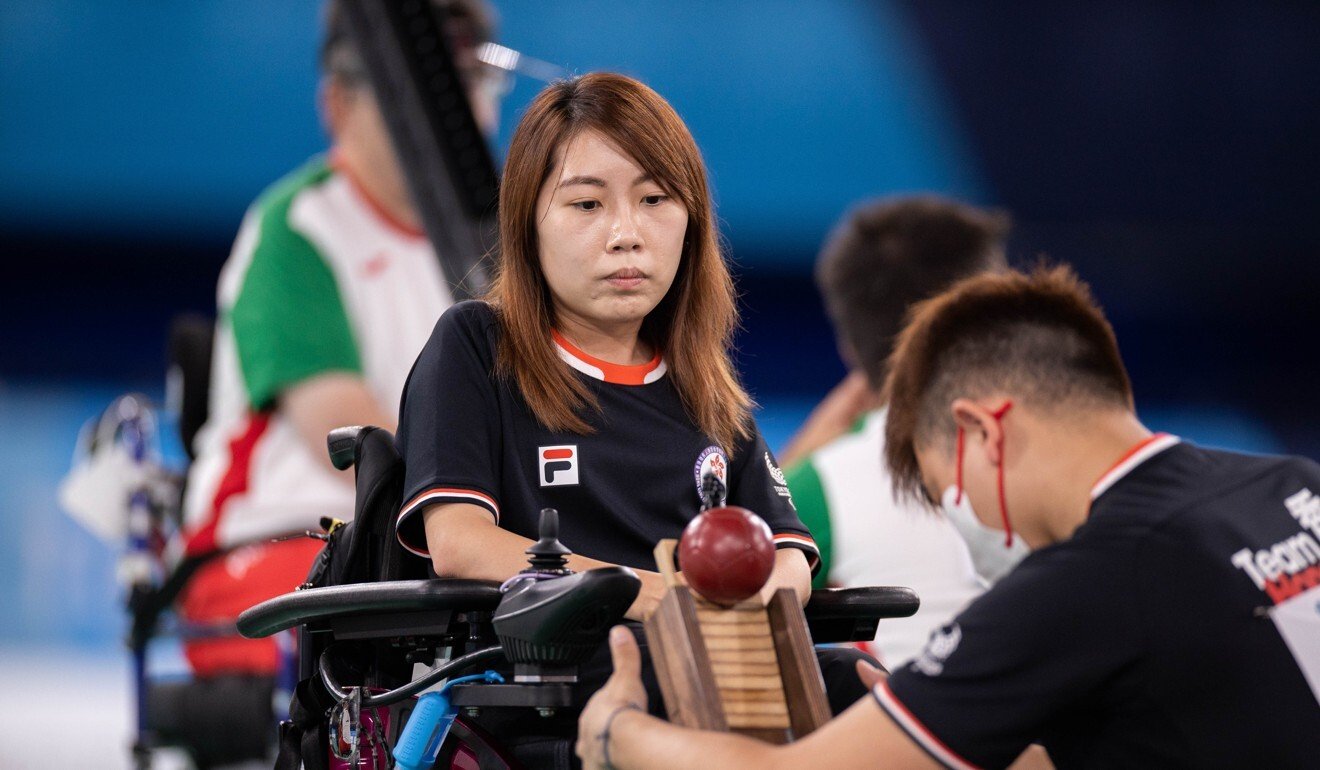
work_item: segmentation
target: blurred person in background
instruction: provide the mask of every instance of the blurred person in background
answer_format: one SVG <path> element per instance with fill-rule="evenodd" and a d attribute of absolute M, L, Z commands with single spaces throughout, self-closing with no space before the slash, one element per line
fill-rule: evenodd
<path fill-rule="evenodd" d="M 188 555 L 222 554 L 200 566 L 181 595 L 181 612 L 187 620 L 206 623 L 230 620 L 251 605 L 294 588 L 304 580 L 322 541 L 304 537 L 271 543 L 272 537 L 317 529 L 322 516 L 350 520 L 355 507 L 352 476 L 334 471 L 327 458 L 326 435 L 334 427 L 364 423 L 394 429 L 396 410 L 408 372 L 437 319 L 453 301 L 436 254 L 424 233 L 343 10 L 332 1 L 325 7 L 318 106 L 333 144 L 327 156 L 318 156 L 265 191 L 249 209 L 220 278 L 208 421 L 195 440 L 197 458 L 190 470 L 184 504 Z M 441 14 L 478 123 L 489 134 L 495 131 L 502 74 L 476 60 L 476 46 L 495 37 L 495 13 L 483 0 L 432 0 Z M 184 646 L 189 661 L 199 678 L 223 672 L 273 673 L 281 660 L 275 639 L 222 638 L 194 640 Z"/>
<path fill-rule="evenodd" d="M 940 292 L 962 277 L 1006 267 L 1004 241 L 1010 225 L 1007 215 L 932 196 L 889 199 L 861 205 L 844 218 L 824 247 L 816 264 L 816 278 L 836 333 L 840 352 L 852 371 L 813 413 L 789 446 L 797 461 L 786 460 L 786 476 L 801 518 L 811 531 L 821 552 L 822 568 L 813 581 L 815 587 L 835 586 L 904 585 L 916 590 L 922 606 L 915 616 L 881 622 L 870 651 L 888 667 L 901 666 L 920 651 L 930 632 L 947 621 L 983 590 L 986 580 L 998 577 L 1024 552 L 1004 547 L 1002 536 L 979 527 L 969 510 L 957 510 L 952 517 L 932 516 L 919 506 L 897 502 L 883 460 L 886 411 L 878 396 L 895 339 L 911 304 Z"/>

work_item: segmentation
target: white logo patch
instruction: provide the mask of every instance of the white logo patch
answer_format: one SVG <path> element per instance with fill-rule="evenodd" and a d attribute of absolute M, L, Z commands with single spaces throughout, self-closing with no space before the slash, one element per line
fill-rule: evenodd
<path fill-rule="evenodd" d="M 541 487 L 573 485 L 579 484 L 579 463 L 576 445 L 538 446 L 539 478 Z"/>
<path fill-rule="evenodd" d="M 728 459 L 718 446 L 711 446 L 707 447 L 700 453 L 694 466 L 694 479 L 699 496 L 702 489 L 702 480 L 708 473 L 713 475 L 727 488 L 729 483 L 728 474 Z"/>
<path fill-rule="evenodd" d="M 784 472 L 775 464 L 768 451 L 764 455 L 764 459 L 766 466 L 774 484 L 772 485 L 776 493 L 781 497 L 785 498 L 793 509 L 797 510 L 789 489 Z"/>
<path fill-rule="evenodd" d="M 946 627 L 933 632 L 920 656 L 912 661 L 913 668 L 928 676 L 937 676 L 941 674 L 948 657 L 956 650 L 961 641 L 962 635 L 960 627 L 956 622 Z"/>
<path fill-rule="evenodd" d="M 1303 528 L 1311 530 L 1316 536 L 1320 538 L 1320 496 L 1315 495 L 1309 488 L 1304 488 L 1289 497 L 1284 501 L 1285 506 Z"/>

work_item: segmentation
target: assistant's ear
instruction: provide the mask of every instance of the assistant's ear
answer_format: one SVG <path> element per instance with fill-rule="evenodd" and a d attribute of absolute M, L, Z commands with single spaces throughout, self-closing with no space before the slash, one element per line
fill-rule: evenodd
<path fill-rule="evenodd" d="M 855 349 L 842 334 L 836 334 L 836 347 L 841 360 L 849 371 L 860 369 L 860 358 Z"/>
<path fill-rule="evenodd" d="M 350 97 L 349 89 L 339 78 L 331 75 L 322 78 L 318 88 L 317 99 L 322 122 L 325 129 L 333 140 L 338 139 L 342 132 L 347 121 Z"/>
<path fill-rule="evenodd" d="M 990 465 L 996 466 L 1002 461 L 1003 439 L 1003 429 L 1000 421 L 991 410 L 972 400 L 964 398 L 960 398 L 953 401 L 950 407 L 956 425 L 963 430 L 965 437 L 965 452 L 982 451 Z"/>

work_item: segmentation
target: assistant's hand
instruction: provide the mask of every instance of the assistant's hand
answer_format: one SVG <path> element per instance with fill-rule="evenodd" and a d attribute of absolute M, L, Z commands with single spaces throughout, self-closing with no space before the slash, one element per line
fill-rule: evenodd
<path fill-rule="evenodd" d="M 864 660 L 858 660 L 855 665 L 856 671 L 863 685 L 869 689 L 888 678 L 889 674 L 883 669 L 872 665 L 868 662 Z"/>
<path fill-rule="evenodd" d="M 605 760 L 609 757 L 605 743 L 625 720 L 646 714 L 648 699 L 641 680 L 641 653 L 631 631 L 623 626 L 615 626 L 610 633 L 609 640 L 614 671 L 605 685 L 590 698 L 580 717 L 576 753 L 582 759 L 585 770 L 607 767 Z"/>

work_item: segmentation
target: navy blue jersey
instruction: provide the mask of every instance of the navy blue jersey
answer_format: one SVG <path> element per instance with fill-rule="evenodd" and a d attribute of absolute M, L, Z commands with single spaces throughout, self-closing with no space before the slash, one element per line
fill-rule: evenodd
<path fill-rule="evenodd" d="M 1161 434 L 1145 444 L 1097 483 L 1088 520 L 1067 540 L 1032 553 L 1016 569 L 932 637 L 924 652 L 873 692 L 882 708 L 936 759 L 951 767 L 1005 767 L 1032 741 L 1043 744 L 1059 767 L 1320 767 L 1320 587 L 1320 466 L 1301 458 L 1252 456 L 1202 449 Z"/>
<path fill-rule="evenodd" d="M 442 316 L 414 367 L 404 391 L 397 442 L 405 463 L 405 495 L 397 532 L 404 546 L 418 555 L 428 554 L 419 510 L 436 503 L 467 502 L 486 508 L 502 528 L 536 540 L 541 508 L 558 509 L 561 541 L 578 554 L 629 567 L 655 570 L 653 548 L 659 539 L 676 537 L 700 509 L 700 476 L 710 470 L 726 482 L 729 504 L 744 506 L 761 516 L 771 527 L 777 546 L 802 549 L 814 571 L 818 566 L 817 550 L 806 527 L 798 520 L 784 478 L 759 433 L 733 447 L 719 447 L 689 417 L 660 357 L 643 366 L 618 366 L 594 359 L 555 334 L 556 350 L 594 394 L 601 409 L 583 414 L 593 431 L 586 434 L 549 431 L 537 421 L 515 383 L 494 374 L 499 323 L 492 309 L 482 301 L 457 304 Z"/>

